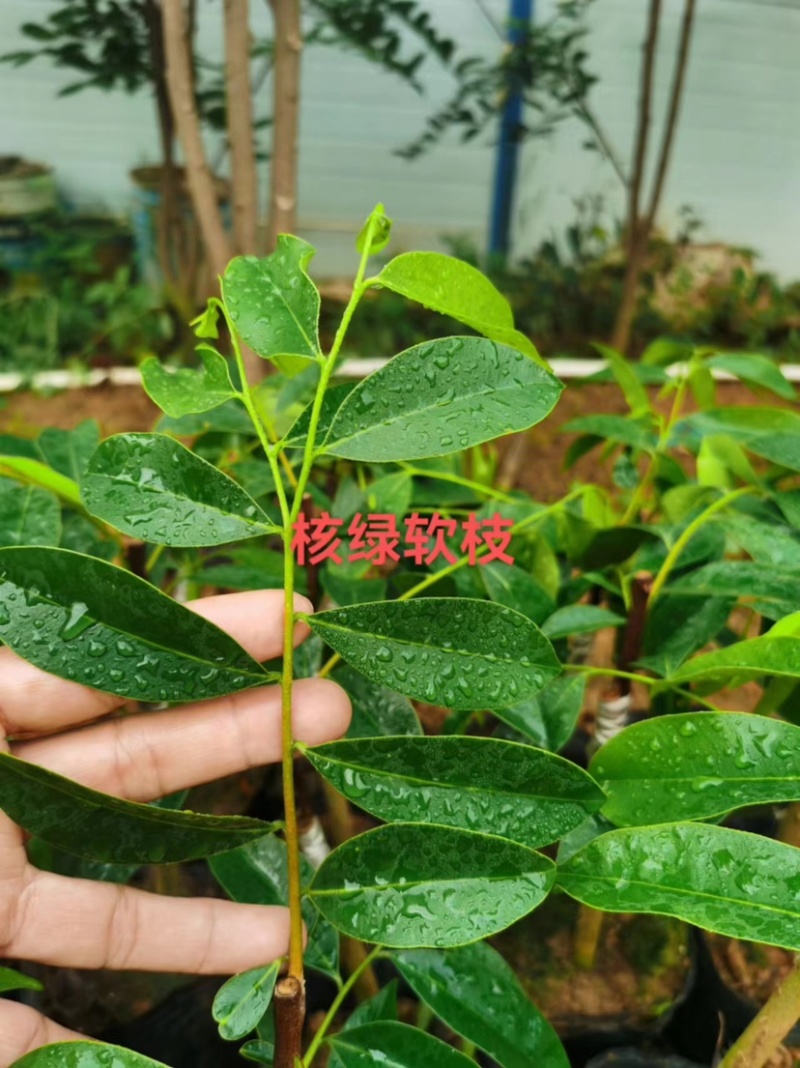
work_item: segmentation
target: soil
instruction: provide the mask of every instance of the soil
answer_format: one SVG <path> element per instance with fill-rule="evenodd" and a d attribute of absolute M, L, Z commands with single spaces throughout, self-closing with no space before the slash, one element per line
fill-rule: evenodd
<path fill-rule="evenodd" d="M 566 450 L 575 437 L 558 429 L 572 419 L 589 413 L 624 414 L 627 409 L 617 387 L 603 384 L 580 384 L 569 382 L 553 415 L 527 432 L 528 449 L 522 455 L 518 470 L 517 485 L 544 503 L 555 501 L 565 494 L 575 481 L 589 480 L 611 487 L 611 465 L 598 463 L 598 450 L 584 457 L 567 472 L 563 467 Z M 159 411 L 140 388 L 103 384 L 98 386 L 48 393 L 18 392 L 0 398 L 0 432 L 34 436 L 42 427 L 51 426 L 69 429 L 88 418 L 97 418 L 104 435 L 127 431 L 150 430 L 158 419 Z M 719 383 L 719 405 L 756 405 L 763 401 L 740 383 Z M 502 453 L 511 439 L 506 437 L 499 445 Z M 769 404 L 780 404 L 780 400 L 770 398 Z M 667 406 L 659 401 L 659 407 L 665 410 Z"/>
<path fill-rule="evenodd" d="M 573 959 L 573 936 L 579 905 L 561 894 L 549 897 L 541 907 L 520 922 L 491 940 L 513 967 L 533 1001 L 563 1037 L 588 1029 L 637 1030 L 650 1028 L 666 1012 L 685 987 L 690 968 L 686 928 L 680 922 L 661 917 L 605 915 L 595 968 L 581 970 Z"/>

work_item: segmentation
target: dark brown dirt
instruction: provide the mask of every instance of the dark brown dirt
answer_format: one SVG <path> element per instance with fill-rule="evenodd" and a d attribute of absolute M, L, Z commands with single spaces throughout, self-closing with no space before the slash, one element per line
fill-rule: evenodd
<path fill-rule="evenodd" d="M 511 964 L 531 998 L 562 1036 L 602 1026 L 614 1029 L 648 1027 L 668 1009 L 683 988 L 690 970 L 685 928 L 679 922 L 659 917 L 605 915 L 595 968 L 582 971 L 573 960 L 573 935 L 578 909 L 577 903 L 561 895 L 549 898 L 538 910 L 491 941 Z"/>

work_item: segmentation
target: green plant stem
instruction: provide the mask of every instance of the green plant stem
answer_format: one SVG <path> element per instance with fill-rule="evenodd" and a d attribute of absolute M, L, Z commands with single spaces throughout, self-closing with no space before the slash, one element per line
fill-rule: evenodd
<path fill-rule="evenodd" d="M 743 496 L 755 492 L 753 488 L 748 486 L 727 493 L 707 507 L 689 524 L 678 538 L 668 553 L 653 583 L 648 601 L 650 607 L 655 602 L 676 564 L 683 550 L 692 538 L 714 515 L 723 510 L 731 503 Z"/>
<path fill-rule="evenodd" d="M 640 683 L 646 686 L 651 687 L 661 683 L 665 680 L 654 678 L 641 674 L 633 673 L 611 668 L 596 667 L 591 665 L 567 663 L 563 665 L 564 670 L 603 677 L 620 678 Z M 687 689 L 679 687 L 673 687 L 674 692 L 690 698 L 694 702 L 703 706 L 710 711 L 719 712 L 726 711 L 717 705 Z"/>
<path fill-rule="evenodd" d="M 761 1068 L 770 1058 L 800 1016 L 800 957 L 796 956 L 792 971 L 774 992 L 753 1020 L 723 1058 L 719 1068 Z"/>
<path fill-rule="evenodd" d="M 162 544 L 157 546 L 150 555 L 146 562 L 145 567 L 149 577 L 150 575 L 166 549 L 166 545 Z"/>
<path fill-rule="evenodd" d="M 340 1008 L 345 999 L 357 982 L 364 971 L 371 966 L 383 950 L 383 946 L 376 946 L 353 972 L 341 987 L 329 1009 L 319 1029 L 316 1033 L 302 1061 L 303 1068 L 309 1068 Z"/>
<path fill-rule="evenodd" d="M 673 428 L 681 414 L 689 380 L 689 373 L 688 368 L 686 373 L 680 378 L 667 421 L 662 428 L 654 454 L 650 457 L 647 469 L 642 479 L 637 487 L 621 520 L 620 525 L 628 525 L 638 516 L 643 502 L 655 478 L 656 462 L 667 446 Z"/>
<path fill-rule="evenodd" d="M 440 570 L 429 575 L 414 586 L 400 595 L 397 599 L 403 601 L 410 599 L 431 586 L 465 566 L 469 563 L 469 557 L 464 557 Z M 560 501 L 548 506 L 518 522 L 511 529 L 511 535 L 518 534 L 540 520 L 546 518 L 560 509 L 568 502 L 582 495 L 585 487 L 579 487 Z M 340 655 L 336 652 L 319 671 L 319 677 L 327 677 L 340 660 Z M 484 546 L 476 552 L 476 558 L 488 554 L 489 548 Z"/>
<path fill-rule="evenodd" d="M 430 478 L 455 484 L 474 491 L 483 495 L 490 499 L 497 500 L 507 503 L 515 503 L 517 499 L 502 491 L 456 474 L 455 473 L 418 468 L 411 464 L 400 461 L 399 466 L 413 476 Z"/>

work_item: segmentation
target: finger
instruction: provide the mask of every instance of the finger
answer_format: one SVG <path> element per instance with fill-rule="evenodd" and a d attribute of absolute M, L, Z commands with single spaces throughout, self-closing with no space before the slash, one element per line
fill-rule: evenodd
<path fill-rule="evenodd" d="M 12 939 L 3 952 L 6 957 L 68 967 L 177 972 L 191 974 L 232 974 L 271 962 L 287 953 L 289 938 L 289 911 L 277 906 L 244 905 L 213 898 L 180 899 L 167 897 L 128 887 L 37 872 L 21 895 Z"/>
<path fill-rule="evenodd" d="M 86 1040 L 86 1037 L 58 1025 L 27 1006 L 3 999 L 0 1003 L 0 1068 L 7 1068 L 24 1055 L 45 1045 L 58 1042 Z"/>
<path fill-rule="evenodd" d="M 120 698 L 55 677 L 23 660 L 6 647 L 0 650 L 0 677 L 3 683 L 0 698 L 0 727 L 6 734 L 47 732 L 90 721 L 110 712 L 124 703 Z M 266 660 L 281 654 L 283 646 L 284 593 L 280 589 L 220 595 L 191 602 L 186 606 L 228 632 L 257 660 Z M 310 612 L 314 609 L 306 598 L 295 594 L 294 603 L 295 611 Z M 295 645 L 310 633 L 306 623 L 298 623 L 295 628 Z"/>
<path fill-rule="evenodd" d="M 281 759 L 281 688 L 268 687 L 208 701 L 197 706 L 116 719 L 63 735 L 14 745 L 14 754 L 100 791 L 138 801 L 147 801 L 237 772 Z M 309 679 L 296 681 L 293 690 L 293 736 L 311 746 L 341 737 L 347 730 L 351 713 L 349 697 L 341 687 L 326 679 Z"/>

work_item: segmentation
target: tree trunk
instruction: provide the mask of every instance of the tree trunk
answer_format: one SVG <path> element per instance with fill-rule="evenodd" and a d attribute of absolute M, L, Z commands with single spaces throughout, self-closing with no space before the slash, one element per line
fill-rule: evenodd
<path fill-rule="evenodd" d="M 278 234 L 295 232 L 296 226 L 300 73 L 302 41 L 300 17 L 300 0 L 269 0 L 274 16 L 274 85 L 273 130 L 267 236 L 268 251 L 275 249 Z"/>
<path fill-rule="evenodd" d="M 232 249 L 223 225 L 213 179 L 206 161 L 193 89 L 193 77 L 186 46 L 183 0 L 163 0 L 164 41 L 167 69 L 167 82 L 172 111 L 185 160 L 188 186 L 197 220 L 211 267 L 215 274 L 221 275 L 232 255 Z"/>
<path fill-rule="evenodd" d="M 249 61 L 250 41 L 248 11 L 248 0 L 225 0 L 225 57 L 228 137 L 231 159 L 234 238 L 238 254 L 256 254 L 258 193 L 257 188 L 257 174 L 253 136 L 253 113 Z"/>
<path fill-rule="evenodd" d="M 641 187 L 646 154 L 647 132 L 642 130 L 643 120 L 649 127 L 649 116 L 660 0 L 651 0 L 650 20 L 643 67 L 642 100 L 633 180 L 631 184 L 631 196 L 628 227 L 630 244 L 622 297 L 612 342 L 613 347 L 624 353 L 628 346 L 637 302 L 639 279 L 649 244 L 663 192 L 674 142 L 683 94 L 697 0 L 685 0 L 681 30 L 670 95 L 667 117 L 662 138 L 649 205 L 645 214 L 641 213 Z"/>
<path fill-rule="evenodd" d="M 640 95 L 633 168 L 631 173 L 627 227 L 627 259 L 622 296 L 612 337 L 612 347 L 624 354 L 628 347 L 637 301 L 639 279 L 643 262 L 647 249 L 649 235 L 642 235 L 640 223 L 640 205 L 651 120 L 651 108 L 656 49 L 661 8 L 661 0 L 650 0 L 650 5 L 642 66 Z"/>

